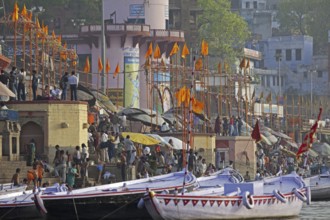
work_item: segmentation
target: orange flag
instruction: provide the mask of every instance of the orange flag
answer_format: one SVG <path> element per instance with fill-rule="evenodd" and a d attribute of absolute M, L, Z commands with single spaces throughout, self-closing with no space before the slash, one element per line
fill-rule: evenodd
<path fill-rule="evenodd" d="M 57 38 L 58 43 L 61 44 L 62 38 L 60 34 Z"/>
<path fill-rule="evenodd" d="M 14 8 L 12 16 L 12 21 L 16 22 L 17 20 L 18 22 L 19 14 L 19 9 L 17 3 L 17 1 L 14 6 Z"/>
<path fill-rule="evenodd" d="M 116 77 L 120 71 L 120 67 L 118 62 L 113 76 L 114 79 Z"/>
<path fill-rule="evenodd" d="M 21 12 L 21 15 L 25 18 L 27 18 L 28 15 L 27 10 L 25 5 L 25 3 Z"/>
<path fill-rule="evenodd" d="M 221 62 L 219 62 L 218 65 L 218 73 L 221 74 L 222 73 L 222 69 Z"/>
<path fill-rule="evenodd" d="M 153 46 L 151 41 L 148 48 L 148 49 L 145 55 L 145 58 L 147 58 L 152 55 L 153 50 Z"/>
<path fill-rule="evenodd" d="M 179 50 L 179 47 L 176 41 L 175 44 L 174 44 L 169 56 L 175 55 Z"/>
<path fill-rule="evenodd" d="M 88 57 L 87 55 L 86 60 L 84 68 L 84 72 L 86 73 L 89 73 L 90 71 L 90 66 L 89 59 L 89 55 Z"/>
<path fill-rule="evenodd" d="M 196 62 L 195 63 L 195 70 L 197 71 L 201 71 L 203 67 L 203 63 L 202 58 L 198 58 Z"/>
<path fill-rule="evenodd" d="M 243 59 L 240 63 L 239 67 L 241 68 L 239 69 L 243 69 L 244 68 L 245 70 L 246 66 L 246 61 L 244 57 Z"/>
<path fill-rule="evenodd" d="M 186 44 L 186 42 L 183 47 L 181 56 L 184 60 L 186 57 L 186 56 L 190 54 L 189 50 Z"/>
<path fill-rule="evenodd" d="M 161 54 L 160 49 L 157 43 L 156 46 L 154 53 L 154 59 L 158 59 L 161 58 Z"/>
<path fill-rule="evenodd" d="M 165 72 L 166 72 L 166 65 L 164 60 L 162 57 L 159 67 L 160 65 L 160 71 Z"/>
<path fill-rule="evenodd" d="M 208 54 L 208 43 L 204 40 L 202 40 L 201 49 L 201 53 L 203 56 L 207 56 Z"/>
<path fill-rule="evenodd" d="M 99 55 L 98 62 L 98 72 L 101 73 L 103 69 L 103 66 L 102 61 L 100 56 Z"/>
<path fill-rule="evenodd" d="M 63 48 L 64 50 L 60 52 L 60 56 L 62 60 L 66 60 L 67 58 L 67 49 L 66 51 L 67 46 L 66 41 L 63 46 Z"/>
<path fill-rule="evenodd" d="M 41 28 L 38 18 L 36 20 L 36 25 L 39 30 Z"/>
<path fill-rule="evenodd" d="M 109 59 L 107 59 L 106 66 L 106 73 L 109 73 L 111 68 L 110 64 Z"/>
<path fill-rule="evenodd" d="M 32 12 L 31 10 L 27 17 L 29 21 L 32 21 Z"/>
<path fill-rule="evenodd" d="M 56 37 L 54 30 L 53 29 L 52 34 L 53 39 L 57 38 Z"/>
<path fill-rule="evenodd" d="M 192 98 L 192 108 L 193 112 L 197 113 L 198 114 L 202 113 L 204 108 L 204 103 L 199 101 L 193 97 Z"/>

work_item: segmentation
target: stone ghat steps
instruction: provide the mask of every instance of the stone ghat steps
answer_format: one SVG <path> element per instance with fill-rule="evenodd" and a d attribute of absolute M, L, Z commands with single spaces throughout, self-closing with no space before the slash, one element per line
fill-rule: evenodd
<path fill-rule="evenodd" d="M 0 183 L 6 183 L 10 182 L 13 175 L 16 171 L 16 168 L 20 168 L 21 170 L 20 175 L 20 179 L 21 181 L 25 178 L 27 177 L 27 171 L 32 169 L 32 166 L 28 166 L 26 165 L 26 161 L 0 161 Z M 43 182 L 49 181 L 53 183 L 58 182 L 59 182 L 59 179 L 57 178 L 53 178 L 50 173 L 45 172 L 43 179 L 46 180 Z"/>

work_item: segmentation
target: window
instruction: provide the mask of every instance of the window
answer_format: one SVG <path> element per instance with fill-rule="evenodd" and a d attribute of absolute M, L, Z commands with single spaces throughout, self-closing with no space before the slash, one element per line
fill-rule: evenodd
<path fill-rule="evenodd" d="M 259 8 L 256 6 L 258 5 L 256 0 L 255 2 L 254 0 L 253 4 L 253 8 L 255 9 Z"/>
<path fill-rule="evenodd" d="M 264 86 L 265 86 L 265 76 L 261 76 L 261 85 Z"/>
<path fill-rule="evenodd" d="M 246 7 L 244 8 L 249 9 L 250 7 L 250 2 L 246 2 L 245 5 L 246 3 Z"/>
<path fill-rule="evenodd" d="M 270 85 L 270 76 L 266 76 L 267 84 L 268 88 Z"/>
<path fill-rule="evenodd" d="M 17 154 L 17 138 L 16 137 L 12 137 L 12 154 Z"/>
<path fill-rule="evenodd" d="M 284 85 L 284 76 L 281 76 L 281 84 L 280 82 L 282 88 Z"/>
<path fill-rule="evenodd" d="M 307 72 L 304 72 L 304 78 L 307 79 Z"/>
<path fill-rule="evenodd" d="M 279 81 L 280 77 L 278 75 L 277 78 L 277 86 L 281 85 L 280 84 Z"/>
<path fill-rule="evenodd" d="M 286 61 L 291 61 L 292 59 L 292 53 L 291 49 L 287 49 L 286 52 Z"/>
<path fill-rule="evenodd" d="M 317 71 L 319 79 L 320 78 L 324 77 L 323 76 L 323 72 L 321 71 Z"/>
<path fill-rule="evenodd" d="M 296 49 L 295 53 L 296 51 L 295 55 L 296 53 L 296 59 L 297 61 L 301 61 L 302 60 L 302 56 L 301 51 L 302 53 L 301 49 Z"/>
<path fill-rule="evenodd" d="M 280 49 L 276 49 L 275 53 L 275 57 L 276 61 L 277 61 L 281 60 L 282 54 L 282 50 Z"/>
<path fill-rule="evenodd" d="M 273 86 L 277 85 L 276 84 L 276 76 L 273 76 Z"/>

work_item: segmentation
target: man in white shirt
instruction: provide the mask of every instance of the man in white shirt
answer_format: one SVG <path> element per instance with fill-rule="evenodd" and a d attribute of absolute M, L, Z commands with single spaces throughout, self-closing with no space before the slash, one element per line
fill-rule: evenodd
<path fill-rule="evenodd" d="M 107 153 L 108 147 L 108 139 L 109 137 L 106 131 L 104 131 L 101 136 L 101 142 L 100 146 L 101 150 L 101 161 L 105 162 L 109 162 L 108 151 Z"/>
<path fill-rule="evenodd" d="M 51 96 L 55 99 L 59 100 L 61 97 L 61 95 L 62 91 L 58 88 L 55 86 L 54 87 L 51 91 Z"/>
<path fill-rule="evenodd" d="M 70 86 L 71 94 L 71 99 L 73 102 L 73 100 L 77 101 L 77 95 L 78 79 L 76 75 L 75 76 L 75 71 L 73 71 L 72 70 L 71 75 L 68 79 L 68 82 Z"/>
<path fill-rule="evenodd" d="M 24 101 L 26 100 L 25 87 L 25 83 L 26 73 L 24 69 L 22 68 L 19 73 L 18 76 L 18 85 L 17 96 L 18 100 L 22 100 Z"/>

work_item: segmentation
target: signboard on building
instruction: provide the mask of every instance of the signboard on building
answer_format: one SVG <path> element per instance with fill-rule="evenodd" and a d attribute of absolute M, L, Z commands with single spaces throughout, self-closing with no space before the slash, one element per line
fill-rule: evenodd
<path fill-rule="evenodd" d="M 134 17 L 142 17 L 140 16 L 144 17 L 145 16 L 144 5 L 145 4 L 131 4 L 129 7 L 129 16 Z"/>
<path fill-rule="evenodd" d="M 109 98 L 112 102 L 114 105 L 119 106 L 124 106 L 124 90 L 121 88 L 111 88 L 107 89 L 107 94 Z"/>
<path fill-rule="evenodd" d="M 124 106 L 122 107 L 130 107 L 139 108 L 139 54 L 139 48 L 125 48 L 123 49 L 124 59 Z"/>

